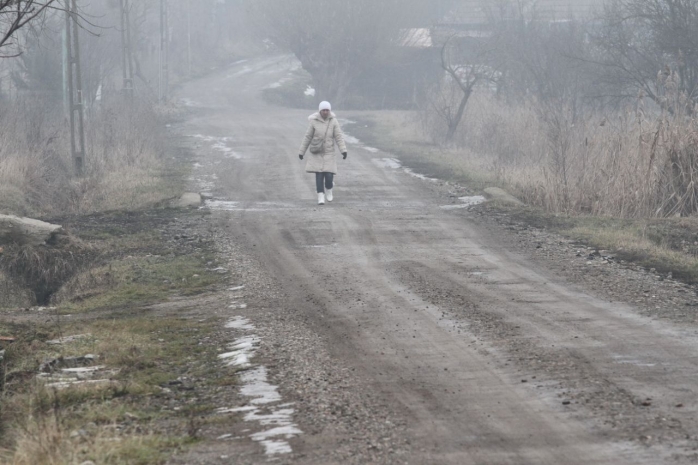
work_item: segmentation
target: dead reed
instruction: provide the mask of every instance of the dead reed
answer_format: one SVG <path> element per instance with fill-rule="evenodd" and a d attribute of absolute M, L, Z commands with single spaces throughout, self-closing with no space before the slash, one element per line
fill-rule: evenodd
<path fill-rule="evenodd" d="M 134 209 L 162 200 L 166 194 L 161 177 L 164 162 L 165 136 L 162 121 L 147 102 L 135 103 L 131 106 L 116 102 L 104 104 L 91 112 L 86 124 L 86 168 L 83 176 L 76 176 L 71 158 L 67 120 L 60 109 L 47 108 L 38 100 L 26 99 L 21 101 L 5 102 L 0 110 L 0 213 L 10 213 L 35 217 L 82 213 L 118 209 Z"/>
<path fill-rule="evenodd" d="M 31 245 L 12 245 L 5 247 L 3 252 L 0 256 L 0 269 L 5 275 L 11 277 L 10 281 L 20 288 L 29 290 L 33 295 L 34 303 L 42 305 L 48 304 L 51 297 L 67 281 L 80 271 L 93 262 L 98 255 L 97 249 L 83 242 L 69 236 L 65 236 L 60 244 L 35 246 Z"/>
<path fill-rule="evenodd" d="M 581 112 L 563 103 L 547 105 L 532 101 L 511 105 L 483 93 L 473 97 L 468 113 L 455 139 L 455 148 L 449 149 L 458 169 L 485 173 L 512 190 L 526 202 L 556 213 L 585 214 L 626 218 L 645 218 L 694 215 L 698 211 L 698 117 L 690 101 L 678 92 L 674 75 L 664 81 L 665 97 L 659 106 L 646 111 L 641 96 L 634 106 L 613 112 Z"/>

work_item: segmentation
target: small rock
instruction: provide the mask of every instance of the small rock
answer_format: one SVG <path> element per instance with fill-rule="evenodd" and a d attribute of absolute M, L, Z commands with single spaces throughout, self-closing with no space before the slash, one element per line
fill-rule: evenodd
<path fill-rule="evenodd" d="M 175 206 L 182 208 L 188 208 L 199 207 L 203 202 L 201 195 L 197 193 L 184 193 L 177 202 Z"/>
<path fill-rule="evenodd" d="M 33 219 L 16 217 L 16 216 L 0 214 L 0 244 L 6 244 L 33 245 L 38 246 L 43 245 L 52 240 L 56 235 L 63 234 L 63 230 L 62 226 L 56 225 Z"/>

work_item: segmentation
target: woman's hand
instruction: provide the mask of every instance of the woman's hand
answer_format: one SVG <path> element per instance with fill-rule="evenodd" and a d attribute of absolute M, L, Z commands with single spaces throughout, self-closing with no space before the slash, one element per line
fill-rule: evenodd
<path fill-rule="evenodd" d="M 299 154 L 299 159 L 302 160 L 304 159 L 304 155 L 303 154 Z"/>
<path fill-rule="evenodd" d="M 342 155 L 343 155 L 343 159 L 346 160 L 348 155 L 348 153 L 347 152 L 343 152 Z"/>

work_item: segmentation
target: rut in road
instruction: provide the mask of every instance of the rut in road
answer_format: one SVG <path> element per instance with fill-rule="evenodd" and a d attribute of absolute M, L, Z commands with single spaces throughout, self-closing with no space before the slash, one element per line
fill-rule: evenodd
<path fill-rule="evenodd" d="M 506 249 L 465 210 L 440 209 L 440 184 L 411 176 L 389 164 L 372 161 L 391 157 L 355 143 L 346 162 L 340 162 L 333 205 L 315 206 L 314 180 L 304 172 L 294 150 L 303 134 L 309 112 L 270 106 L 261 99 L 261 90 L 288 74 L 289 58 L 267 57 L 246 62 L 244 72 L 236 69 L 188 83 L 179 94 L 197 103 L 188 121 L 179 129 L 185 133 L 226 139 L 226 148 L 238 155 L 225 158 L 226 150 L 200 151 L 198 176 L 218 202 L 214 213 L 224 225 L 230 240 L 243 245 L 279 286 L 285 310 L 325 340 L 326 348 L 338 365 L 355 367 L 358 389 L 379 398 L 408 425 L 403 432 L 411 446 L 407 455 L 381 455 L 380 461 L 400 463 L 489 464 L 629 464 L 692 461 L 698 429 L 695 404 L 698 377 L 696 333 L 638 316 L 633 307 L 605 302 L 531 263 L 525 256 Z M 323 430 L 290 439 L 294 453 L 283 459 L 300 463 L 343 463 L 332 452 L 342 439 Z M 302 431 L 313 430 L 305 425 L 302 410 L 295 418 Z M 286 391 L 285 398 L 293 403 L 295 393 Z"/>

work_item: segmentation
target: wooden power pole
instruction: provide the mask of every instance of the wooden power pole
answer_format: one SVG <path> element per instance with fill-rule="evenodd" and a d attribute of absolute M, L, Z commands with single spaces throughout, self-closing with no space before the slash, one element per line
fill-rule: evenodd
<path fill-rule="evenodd" d="M 169 90 L 169 45 L 168 6 L 168 0 L 160 0 L 160 28 L 159 77 L 159 97 L 161 102 L 167 102 Z"/>
<path fill-rule="evenodd" d="M 66 36 L 65 44 L 66 53 L 68 99 L 68 107 L 71 130 L 71 149 L 77 174 L 81 175 L 84 169 L 85 153 L 84 110 L 84 102 L 82 84 L 79 41 L 79 35 L 78 12 L 76 0 L 65 0 L 66 24 L 65 32 Z"/>
<path fill-rule="evenodd" d="M 187 19 L 187 54 L 188 76 L 191 77 L 192 75 L 192 59 L 191 36 L 191 16 L 192 12 L 191 7 L 191 2 L 186 0 L 187 9 L 186 13 Z"/>
<path fill-rule="evenodd" d="M 134 93 L 134 86 L 133 57 L 131 37 L 130 16 L 130 7 L 129 0 L 120 0 L 121 18 L 121 32 L 122 50 L 123 88 L 123 92 L 128 100 L 132 100 Z"/>

